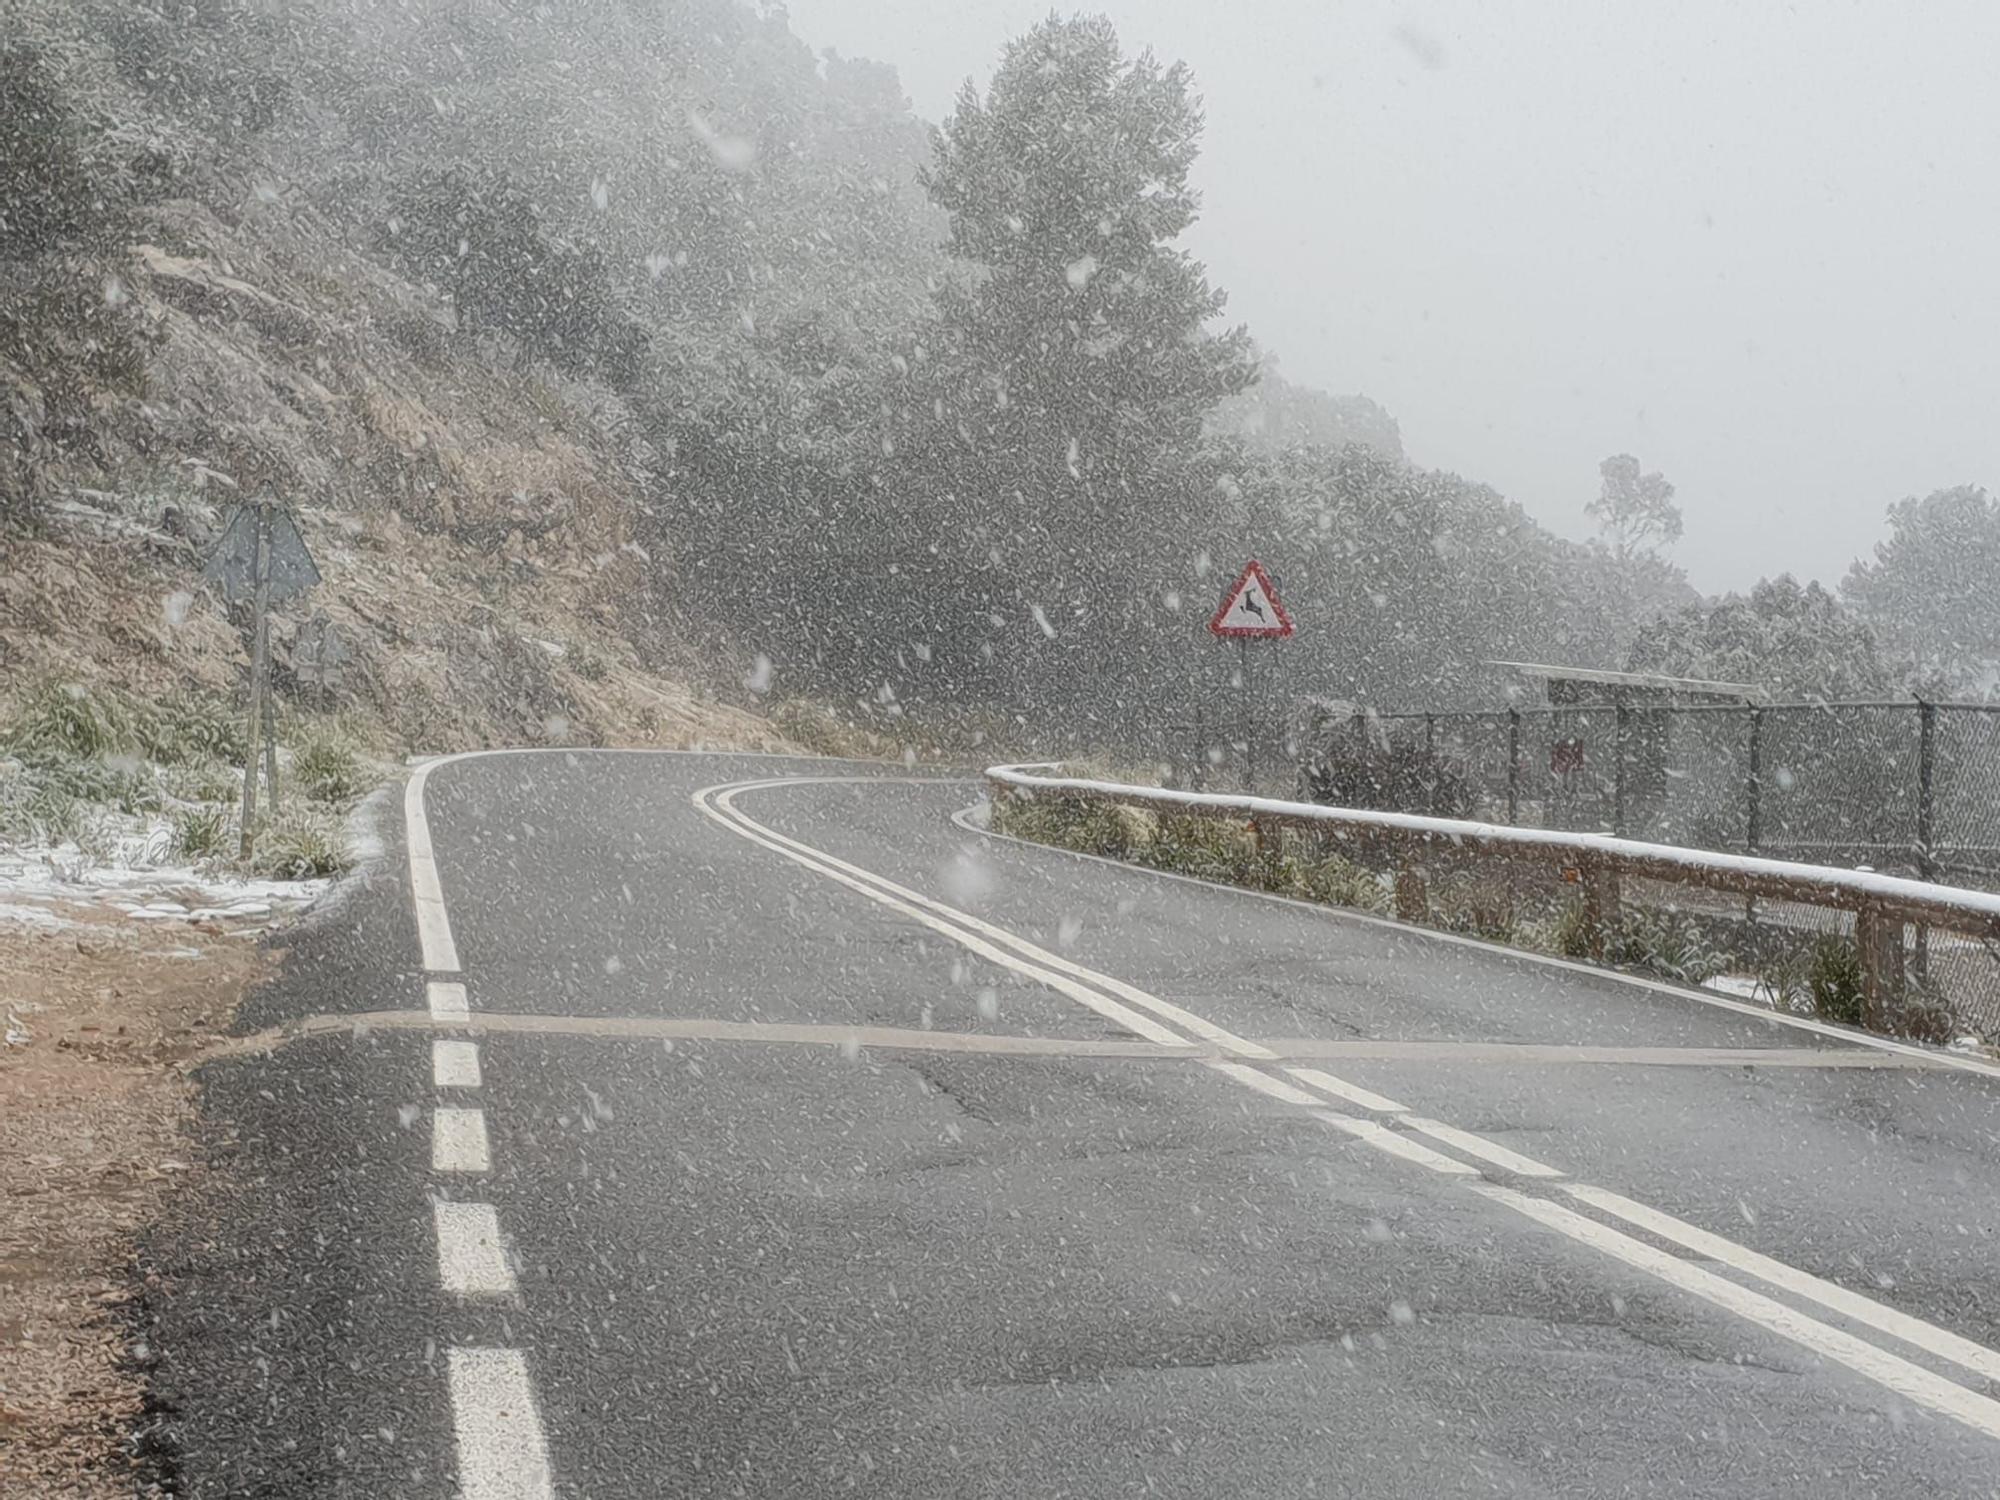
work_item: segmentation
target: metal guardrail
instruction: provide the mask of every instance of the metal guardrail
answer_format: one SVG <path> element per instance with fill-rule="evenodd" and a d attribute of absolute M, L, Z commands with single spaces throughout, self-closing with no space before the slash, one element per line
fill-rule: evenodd
<path fill-rule="evenodd" d="M 1872 1027 L 1894 1029 L 1905 993 L 1903 927 L 1906 923 L 2000 941 L 2000 895 L 1886 875 L 1588 834 L 1500 826 L 1481 822 L 1341 808 L 1251 796 L 1189 792 L 1043 774 L 1060 768 L 1052 764 L 989 767 L 985 776 L 996 802 L 1020 795 L 1102 802 L 1172 815 L 1214 818 L 1245 825 L 1260 841 L 1283 828 L 1297 829 L 1350 846 L 1386 853 L 1395 863 L 1395 907 L 1399 919 L 1420 923 L 1429 916 L 1429 866 L 1443 856 L 1484 858 L 1553 867 L 1563 880 L 1579 886 L 1584 939 L 1594 957 L 1603 958 L 1608 936 L 1618 923 L 1622 881 L 1647 880 L 1760 899 L 1827 907 L 1853 914 L 1867 1020 Z"/>

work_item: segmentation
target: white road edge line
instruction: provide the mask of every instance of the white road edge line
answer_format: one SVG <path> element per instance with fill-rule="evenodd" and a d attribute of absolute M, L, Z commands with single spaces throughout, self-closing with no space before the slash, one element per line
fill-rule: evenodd
<path fill-rule="evenodd" d="M 458 1462 L 459 1493 L 463 1500 L 552 1500 L 553 1487 L 545 1439 L 524 1357 L 517 1349 L 459 1348 L 449 1350 L 449 1377 Z"/>
<path fill-rule="evenodd" d="M 788 785 L 835 784 L 853 779 L 795 777 L 709 787 L 695 794 L 696 803 L 711 815 L 726 814 L 743 836 L 761 838 L 798 861 L 823 866 L 823 874 L 836 870 L 979 935 L 990 945 L 1006 948 L 1037 966 L 1084 982 L 1238 1056 L 1269 1059 L 1274 1053 L 1164 999 L 1059 956 L 1011 932 L 780 833 L 756 821 L 734 805 L 734 797 L 744 792 Z M 713 809 L 703 800 L 713 794 Z"/>
<path fill-rule="evenodd" d="M 459 972 L 460 965 L 439 878 L 424 805 L 425 784 L 433 769 L 455 756 L 418 765 L 406 785 L 404 800 L 407 851 L 413 903 L 424 969 L 434 972 Z"/>
<path fill-rule="evenodd" d="M 1613 1192 L 1587 1184 L 1570 1183 L 1563 1189 L 1579 1201 L 1774 1287 L 1815 1302 L 1858 1323 L 1865 1324 L 1990 1381 L 2000 1383 L 2000 1354 L 1961 1336 L 1921 1320 Z"/>
<path fill-rule="evenodd" d="M 433 1114 L 433 1136 L 432 1167 L 437 1172 L 484 1173 L 490 1170 L 490 1155 L 484 1112 L 477 1108 L 438 1107 Z"/>
<path fill-rule="evenodd" d="M 478 1046 L 473 1041 L 458 1039 L 435 1039 L 432 1044 L 433 1086 L 440 1088 L 473 1089 L 483 1086 Z"/>
<path fill-rule="evenodd" d="M 466 1297 L 508 1295 L 516 1291 L 515 1279 L 502 1245 L 496 1210 L 490 1204 L 433 1200 L 441 1288 L 450 1293 Z"/>
<path fill-rule="evenodd" d="M 1508 1207 L 1550 1229 L 1716 1305 L 1862 1375 L 1918 1405 L 1958 1421 L 1990 1437 L 2000 1439 L 2000 1403 L 1837 1328 L 1824 1324 L 1713 1272 L 1622 1233 L 1552 1201 L 1490 1183 L 1467 1184 L 1469 1190 Z"/>
<path fill-rule="evenodd" d="M 1345 908 L 1316 903 L 1170 871 L 1148 869 L 1113 857 L 1065 849 L 993 830 L 969 821 L 970 808 L 952 814 L 952 823 L 974 836 L 1115 867 L 1145 878 L 1197 885 L 1236 897 L 1289 907 L 1324 921 L 1373 927 L 1432 943 L 1469 948 L 1529 965 L 1557 970 L 1731 1012 L 1778 1026 L 1856 1046 L 1917 1058 L 1933 1066 L 2000 1079 L 2000 1065 L 1930 1047 L 1922 1047 L 1803 1016 L 1791 1015 L 1712 991 L 1675 984 Z"/>

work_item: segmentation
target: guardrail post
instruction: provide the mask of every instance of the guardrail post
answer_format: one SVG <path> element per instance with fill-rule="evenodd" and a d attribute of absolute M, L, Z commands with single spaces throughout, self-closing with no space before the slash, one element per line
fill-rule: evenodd
<path fill-rule="evenodd" d="M 1520 745 L 1521 716 L 1518 709 L 1510 708 L 1508 712 L 1508 757 L 1507 810 L 1509 826 L 1519 826 L 1519 797 L 1521 774 Z"/>
<path fill-rule="evenodd" d="M 1395 878 L 1395 907 L 1397 919 L 1406 922 L 1420 924 L 1427 922 L 1429 915 L 1427 880 L 1424 868 L 1417 854 L 1418 845 L 1412 843 L 1404 847 Z"/>
<path fill-rule="evenodd" d="M 1584 941 L 1591 956 L 1599 961 L 1605 957 L 1610 937 L 1620 921 L 1621 885 L 1618 868 L 1594 857 L 1580 862 L 1580 876 L 1582 888 L 1582 924 Z"/>
<path fill-rule="evenodd" d="M 1855 933 L 1861 971 L 1865 1025 L 1882 1032 L 1895 1029 L 1901 1015 L 1904 981 L 1904 960 L 1901 919 L 1888 917 L 1874 902 L 1863 902 L 1857 907 Z"/>

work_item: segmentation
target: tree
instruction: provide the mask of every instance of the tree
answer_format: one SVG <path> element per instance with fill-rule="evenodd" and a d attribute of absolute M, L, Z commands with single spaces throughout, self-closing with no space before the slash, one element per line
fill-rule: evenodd
<path fill-rule="evenodd" d="M 1362 444 L 1385 457 L 1403 458 L 1399 424 L 1379 404 L 1364 395 L 1337 396 L 1289 381 L 1280 374 L 1276 357 L 1259 349 L 1257 383 L 1223 402 L 1210 417 L 1209 430 L 1216 435 L 1240 437 L 1254 451 L 1273 456 L 1302 443 L 1333 450 L 1350 443 Z"/>
<path fill-rule="evenodd" d="M 1600 464 L 1601 486 L 1599 497 L 1586 507 L 1586 514 L 1597 522 L 1620 562 L 1637 555 L 1651 555 L 1682 537 L 1684 521 L 1680 510 L 1673 502 L 1674 488 L 1660 472 L 1643 473 L 1638 459 L 1628 454 L 1610 456 Z"/>
<path fill-rule="evenodd" d="M 1211 338 L 1204 327 L 1225 305 L 1197 262 L 1171 244 L 1195 219 L 1200 200 L 1187 182 L 1203 120 L 1184 64 L 1163 68 L 1149 53 L 1127 63 L 1108 19 L 1092 17 L 1045 22 L 1009 46 L 984 102 L 968 83 L 937 139 L 925 186 L 949 219 L 948 250 L 966 272 L 940 294 L 947 419 L 983 463 L 1019 459 L 1071 509 L 1085 495 L 1106 499 L 1126 489 L 1132 475 L 1193 456 L 1210 408 L 1255 377 L 1242 330 Z"/>
<path fill-rule="evenodd" d="M 938 291 L 936 323 L 920 335 L 884 441 L 897 451 L 906 489 L 941 498 L 916 528 L 979 579 L 978 620 L 1001 618 L 1016 637 L 999 654 L 1007 664 L 1042 661 L 1041 687 L 1081 687 L 1096 664 L 1121 681 L 1130 671 L 1129 640 L 1172 570 L 1196 550 L 1184 538 L 1217 497 L 1204 455 L 1203 422 L 1217 402 L 1255 379 L 1246 333 L 1206 331 L 1226 300 L 1175 240 L 1195 219 L 1200 200 L 1187 183 L 1203 120 L 1187 69 L 1143 55 L 1127 61 L 1106 18 L 1051 19 L 1009 45 L 984 99 L 969 82 L 937 138 L 924 185 L 949 222 L 946 248 L 955 264 Z"/>
<path fill-rule="evenodd" d="M 1856 561 L 1840 587 L 1848 600 L 1909 663 L 1918 689 L 1940 695 L 2000 692 L 2000 503 L 1977 486 L 1961 486 L 1894 503 L 1888 511 L 1890 536 L 1874 548 L 1874 562 Z"/>
<path fill-rule="evenodd" d="M 1627 670 L 1717 681 L 1748 682 L 1765 688 L 1778 698 L 1832 701 L 1879 697 L 1893 690 L 1893 676 L 1867 623 L 1816 581 L 1801 586 L 1790 574 L 1757 583 L 1747 597 L 1735 594 L 1685 608 L 1642 628 L 1626 659 Z"/>

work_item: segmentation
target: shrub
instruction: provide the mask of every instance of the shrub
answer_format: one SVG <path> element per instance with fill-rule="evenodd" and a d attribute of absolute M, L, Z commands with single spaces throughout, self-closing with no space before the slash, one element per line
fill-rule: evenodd
<path fill-rule="evenodd" d="M 1668 912 L 1633 909 L 1627 911 L 1607 940 L 1606 959 L 1617 966 L 1634 968 L 1685 984 L 1699 985 L 1732 967 L 1730 956 L 1715 946 L 1693 918 Z"/>
<path fill-rule="evenodd" d="M 1586 921 L 1584 903 L 1579 900 L 1571 900 L 1564 904 L 1547 930 L 1547 947 L 1559 956 L 1575 960 L 1589 960 L 1595 957 L 1592 948 L 1590 928 Z"/>
<path fill-rule="evenodd" d="M 235 833 L 235 821 L 229 809 L 223 806 L 198 806 L 175 811 L 171 821 L 171 850 L 177 857 L 192 860 L 220 857 L 227 853 Z"/>
<path fill-rule="evenodd" d="M 332 734 L 317 731 L 303 739 L 296 749 L 292 769 L 294 778 L 310 800 L 343 805 L 352 802 L 366 791 L 371 780 L 357 751 L 346 741 Z"/>
<path fill-rule="evenodd" d="M 226 700 L 186 689 L 171 694 L 149 713 L 140 716 L 137 727 L 140 746 L 150 758 L 168 767 L 220 761 L 241 767 L 247 750 L 246 720 Z"/>
<path fill-rule="evenodd" d="M 94 866 L 102 866 L 116 863 L 120 852 L 120 830 L 114 820 L 102 816 L 83 817 L 74 839 L 80 854 Z"/>
<path fill-rule="evenodd" d="M 29 756 L 97 759 L 123 751 L 134 744 L 134 721 L 130 709 L 118 694 L 51 679 L 32 689 L 18 705 L 3 737 L 8 748 Z"/>
<path fill-rule="evenodd" d="M 293 807 L 279 814 L 262 827 L 256 843 L 253 867 L 257 873 L 271 879 L 294 880 L 336 875 L 347 869 L 351 863 L 340 818 L 323 807 Z"/>
<path fill-rule="evenodd" d="M 1858 945 L 1843 937 L 1826 933 L 1814 939 L 1807 962 L 1806 985 L 1815 1013 L 1824 1019 L 1858 1026 L 1865 1023 L 1866 1015 L 1862 970 Z"/>
<path fill-rule="evenodd" d="M 232 803 L 241 793 L 241 771 L 215 762 L 204 762 L 177 767 L 168 772 L 164 780 L 166 790 L 171 796 L 184 802 L 203 803 Z"/>
<path fill-rule="evenodd" d="M 58 844 L 80 837 L 87 815 L 87 804 L 58 788 L 43 786 L 35 789 L 26 804 L 26 826 L 30 841 L 51 845 Z"/>
<path fill-rule="evenodd" d="M 1256 868 L 1259 862 L 1255 841 L 1247 827 L 1226 820 L 1185 814 L 1162 818 L 1143 862 L 1158 868 L 1218 881 L 1264 884 L 1267 877 Z"/>
<path fill-rule="evenodd" d="M 612 660 L 604 651 L 591 642 L 578 640 L 568 643 L 567 656 L 571 668 L 578 676 L 587 681 L 596 682 L 604 680 L 610 673 Z"/>

